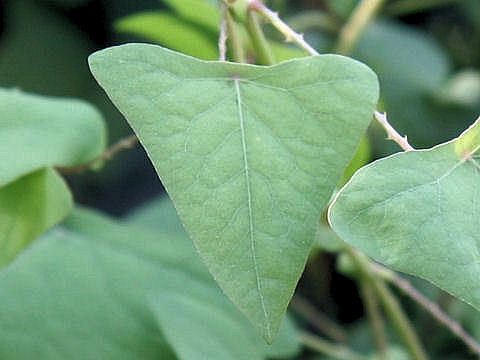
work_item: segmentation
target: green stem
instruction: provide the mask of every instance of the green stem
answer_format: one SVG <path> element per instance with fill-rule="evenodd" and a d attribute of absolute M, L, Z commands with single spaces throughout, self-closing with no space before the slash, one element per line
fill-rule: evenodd
<path fill-rule="evenodd" d="M 136 146 L 139 140 L 135 134 L 119 140 L 119 141 L 110 146 L 109 148 L 92 160 L 84 164 L 71 167 L 56 167 L 56 170 L 63 174 L 80 173 L 89 170 L 95 169 L 105 161 L 110 160 L 120 152 L 124 150 L 130 149 Z"/>
<path fill-rule="evenodd" d="M 398 1 L 390 5 L 385 8 L 385 14 L 391 16 L 401 16 L 413 13 L 424 11 L 433 8 L 437 7 L 450 5 L 455 4 L 461 2 L 461 0 L 423 0 L 421 1 L 417 0 L 406 0 L 402 1 Z"/>
<path fill-rule="evenodd" d="M 384 281 L 379 278 L 374 276 L 371 271 L 371 266 L 368 259 L 351 247 L 347 247 L 346 250 L 352 259 L 359 272 L 361 277 L 370 279 L 371 284 L 391 321 L 396 331 L 414 360 L 427 360 L 428 358 L 415 332 L 397 300 L 385 284 Z"/>
<path fill-rule="evenodd" d="M 377 275 L 398 288 L 406 295 L 408 296 L 427 311 L 439 322 L 443 325 L 468 346 L 470 350 L 478 356 L 480 356 L 480 343 L 463 329 L 459 323 L 444 312 L 439 305 L 427 298 L 415 288 L 405 279 L 397 275 L 392 271 L 383 267 L 384 266 L 375 265 L 373 269 Z"/>
<path fill-rule="evenodd" d="M 374 290 L 369 280 L 361 278 L 360 283 L 360 292 L 364 303 L 371 328 L 374 340 L 378 349 L 379 358 L 383 360 L 387 360 L 387 342 L 385 334 L 385 328 L 383 319 L 380 310 L 378 306 L 377 298 Z"/>
<path fill-rule="evenodd" d="M 350 18 L 341 31 L 339 37 L 337 44 L 335 47 L 335 52 L 340 54 L 347 55 L 352 52 L 358 40 L 365 30 L 367 26 L 387 0 L 362 0 L 353 12 Z"/>
<path fill-rule="evenodd" d="M 303 345 L 315 351 L 326 355 L 332 358 L 340 360 L 367 360 L 367 358 L 354 352 L 348 348 L 342 345 L 336 345 L 329 342 L 317 336 L 303 332 L 300 332 L 300 340 Z"/>
<path fill-rule="evenodd" d="M 284 22 L 279 18 L 277 13 L 272 11 L 264 5 L 261 1 L 255 0 L 248 0 L 248 6 L 249 10 L 253 10 L 257 12 L 266 19 L 280 32 L 285 36 L 285 42 L 292 42 L 296 44 L 306 51 L 311 55 L 318 55 L 319 53 L 307 43 L 304 39 L 302 34 L 299 34 L 294 31 Z"/>
<path fill-rule="evenodd" d="M 275 63 L 275 59 L 270 49 L 270 47 L 265 37 L 258 18 L 257 14 L 249 9 L 247 12 L 247 28 L 258 56 L 259 62 L 266 65 L 271 65 Z"/>
<path fill-rule="evenodd" d="M 237 25 L 233 19 L 232 15 L 231 15 L 230 11 L 226 11 L 226 18 L 228 38 L 229 43 L 232 50 L 234 61 L 241 63 L 245 63 L 246 61 L 242 40 L 238 32 Z"/>
<path fill-rule="evenodd" d="M 218 41 L 219 57 L 219 61 L 226 61 L 226 56 L 227 48 L 226 43 L 228 36 L 228 28 L 227 19 L 228 7 L 225 3 L 221 2 L 220 1 L 221 15 L 220 28 Z"/>
<path fill-rule="evenodd" d="M 428 358 L 426 353 L 422 346 L 418 337 L 397 300 L 382 280 L 377 280 L 375 286 L 377 294 L 392 322 L 397 332 L 414 359 L 419 360 L 427 360 Z"/>
<path fill-rule="evenodd" d="M 332 340 L 339 343 L 346 343 L 348 335 L 346 331 L 342 329 L 339 325 L 318 310 L 304 298 L 297 294 L 292 299 L 290 304 L 293 310 L 300 315 L 303 319 L 307 321 L 317 330 Z"/>

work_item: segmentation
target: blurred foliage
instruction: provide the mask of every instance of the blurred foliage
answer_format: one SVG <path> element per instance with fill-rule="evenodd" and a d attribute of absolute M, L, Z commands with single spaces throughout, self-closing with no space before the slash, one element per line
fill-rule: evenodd
<path fill-rule="evenodd" d="M 299 349 L 296 331 L 290 319 L 285 320 L 277 340 L 269 347 L 252 329 L 248 321 L 223 294 L 197 255 L 191 241 L 181 227 L 165 229 L 158 223 L 149 225 L 149 217 L 155 214 L 158 219 L 168 218 L 177 223 L 174 207 L 164 198 L 120 222 L 93 211 L 80 208 L 76 209 L 63 225 L 44 235 L 12 266 L 6 270 L 0 280 L 1 294 L 10 293 L 0 305 L 1 330 L 4 335 L 0 341 L 0 354 L 2 359 L 144 359 L 263 359 L 267 357 L 288 357 L 296 354 Z M 177 318 L 166 327 L 163 320 L 172 316 Z M 185 324 L 178 316 L 183 313 L 190 316 Z M 184 299 L 179 302 L 170 302 L 171 297 Z M 219 343 L 212 346 L 211 339 L 218 339 Z M 185 310 L 183 300 L 189 304 Z M 195 336 L 188 336 L 193 330 Z M 148 214 L 145 220 L 142 214 Z"/>

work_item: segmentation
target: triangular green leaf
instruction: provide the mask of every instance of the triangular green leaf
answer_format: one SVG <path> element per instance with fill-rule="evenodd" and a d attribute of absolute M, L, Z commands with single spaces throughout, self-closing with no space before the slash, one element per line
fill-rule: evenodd
<path fill-rule="evenodd" d="M 201 61 L 157 46 L 141 44 L 128 44 L 107 49 L 92 55 L 89 60 L 94 76 L 127 119 L 144 145 L 200 254 L 223 290 L 250 319 L 269 342 L 274 337 L 303 268 L 313 240 L 318 218 L 357 146 L 371 118 L 378 94 L 376 75 L 363 64 L 342 56 L 328 55 L 291 60 L 271 67 Z"/>
<path fill-rule="evenodd" d="M 400 153 L 377 161 L 359 170 L 338 195 L 329 212 L 329 221 L 336 232 L 347 242 L 358 248 L 376 260 L 398 270 L 424 278 L 480 310 L 480 159 L 480 120 L 472 126 L 457 139 L 430 149 Z"/>
<path fill-rule="evenodd" d="M 70 192 L 63 180 L 54 170 L 47 168 L 27 175 L 8 185 L 0 188 L 0 268 L 12 260 L 36 237 L 62 220 L 72 208 L 72 200 Z"/>

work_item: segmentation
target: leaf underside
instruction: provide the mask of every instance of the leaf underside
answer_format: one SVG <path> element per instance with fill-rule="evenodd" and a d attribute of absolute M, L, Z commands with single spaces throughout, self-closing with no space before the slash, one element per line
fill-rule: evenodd
<path fill-rule="evenodd" d="M 256 326 L 268 342 L 274 337 L 303 268 L 313 240 L 318 218 L 369 123 L 378 95 L 376 74 L 362 64 L 342 56 L 328 55 L 293 60 L 269 67 L 198 60 L 154 45 L 128 44 L 94 53 L 89 59 L 91 69 L 97 80 L 127 119 L 141 140 L 197 249 L 222 289 Z"/>
<path fill-rule="evenodd" d="M 401 153 L 377 161 L 361 169 L 341 191 L 329 210 L 329 220 L 333 228 L 344 240 L 378 261 L 398 270 L 424 278 L 457 297 L 480 309 L 480 124 L 479 119 L 457 139 L 430 149 Z"/>

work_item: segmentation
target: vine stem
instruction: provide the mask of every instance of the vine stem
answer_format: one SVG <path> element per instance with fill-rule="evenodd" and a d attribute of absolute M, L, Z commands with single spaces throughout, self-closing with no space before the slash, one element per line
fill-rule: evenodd
<path fill-rule="evenodd" d="M 465 343 L 472 352 L 479 356 L 480 356 L 480 344 L 462 328 L 460 324 L 444 312 L 441 309 L 437 304 L 427 298 L 407 280 L 381 265 L 375 263 L 371 263 L 372 270 L 380 277 L 394 285 L 401 290 L 404 294 L 412 299 L 427 311 L 434 318 L 448 329 L 456 336 Z"/>
<path fill-rule="evenodd" d="M 304 40 L 303 34 L 299 34 L 295 32 L 295 31 L 279 18 L 278 13 L 274 12 L 264 5 L 261 1 L 257 0 L 248 0 L 248 9 L 253 10 L 257 12 L 266 19 L 285 36 L 285 42 L 293 42 L 306 51 L 311 55 L 319 55 L 319 53 Z"/>
<path fill-rule="evenodd" d="M 218 41 L 219 57 L 219 61 L 226 61 L 226 57 L 227 49 L 226 43 L 228 36 L 227 14 L 228 10 L 227 4 L 223 3 L 225 2 L 220 2 L 221 14 L 220 29 Z"/>
<path fill-rule="evenodd" d="M 120 140 L 111 146 L 101 154 L 92 160 L 84 164 L 73 167 L 58 167 L 56 168 L 59 172 L 63 174 L 80 173 L 92 168 L 97 164 L 106 160 L 110 160 L 118 153 L 124 150 L 132 148 L 138 143 L 138 139 L 136 135 L 131 135 L 127 137 Z"/>
<path fill-rule="evenodd" d="M 346 343 L 348 335 L 339 325 L 329 318 L 324 314 L 318 310 L 310 303 L 304 298 L 297 294 L 292 298 L 291 304 L 294 311 L 303 317 L 307 321 L 317 330 L 324 334 L 330 339 L 340 343 Z"/>
<path fill-rule="evenodd" d="M 367 357 L 361 355 L 354 352 L 348 348 L 342 345 L 333 344 L 317 336 L 304 332 L 300 332 L 300 335 L 299 335 L 301 343 L 307 347 L 313 350 L 326 355 L 335 359 L 342 360 L 367 360 Z"/>
<path fill-rule="evenodd" d="M 267 65 L 271 65 L 275 63 L 275 59 L 268 43 L 265 37 L 260 24 L 257 14 L 251 8 L 247 8 L 247 28 L 259 58 L 260 62 Z"/>
<path fill-rule="evenodd" d="M 350 54 L 358 40 L 365 30 L 367 26 L 384 4 L 386 0 L 362 0 L 353 12 L 348 21 L 341 30 L 337 44 L 335 47 L 335 52 L 344 55 Z"/>
<path fill-rule="evenodd" d="M 371 328 L 372 334 L 378 350 L 378 355 L 381 360 L 387 360 L 387 340 L 385 334 L 385 327 L 382 315 L 380 309 L 378 305 L 377 297 L 373 288 L 369 280 L 367 279 L 361 279 L 359 283 L 360 287 L 360 293 L 363 300 L 364 304 Z"/>
<path fill-rule="evenodd" d="M 381 278 L 373 276 L 376 274 L 372 272 L 369 260 L 362 254 L 348 245 L 345 250 L 352 260 L 358 270 L 361 277 L 367 279 L 371 284 L 384 308 L 386 313 L 390 318 L 395 329 L 410 353 L 415 360 L 427 360 L 428 358 L 419 340 L 417 335 L 394 295 L 390 291 Z"/>
<path fill-rule="evenodd" d="M 407 136 L 401 136 L 391 125 L 388 121 L 386 113 L 381 113 L 377 111 L 374 111 L 374 117 L 382 126 L 385 130 L 387 134 L 387 139 L 392 140 L 398 144 L 404 151 L 410 151 L 415 150 L 408 142 Z"/>
<path fill-rule="evenodd" d="M 245 63 L 246 59 L 242 41 L 241 37 L 239 33 L 235 22 L 228 8 L 228 3 L 227 6 L 227 10 L 225 14 L 227 25 L 227 34 L 232 51 L 235 61 L 241 63 Z"/>

